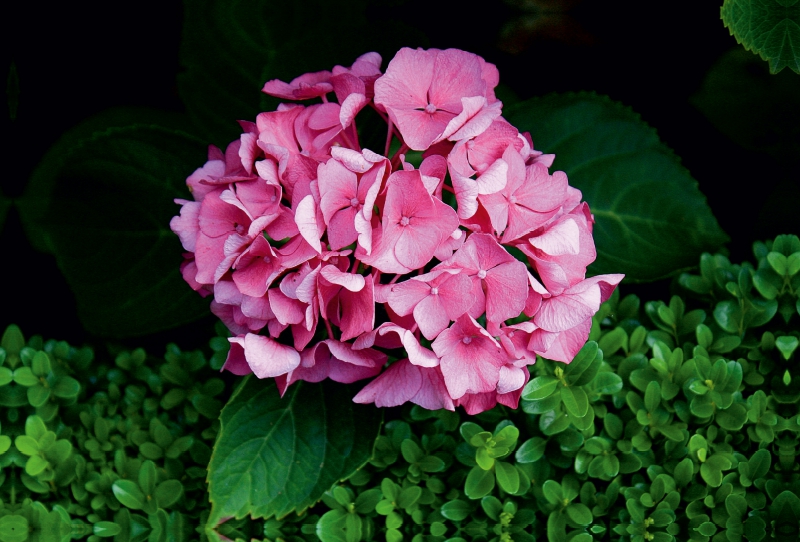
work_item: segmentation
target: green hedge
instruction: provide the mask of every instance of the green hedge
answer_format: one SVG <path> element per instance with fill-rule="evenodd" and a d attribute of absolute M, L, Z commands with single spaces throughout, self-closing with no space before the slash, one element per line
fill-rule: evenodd
<path fill-rule="evenodd" d="M 800 432 L 800 375 L 795 367 L 800 337 L 800 241 L 794 235 L 755 245 L 756 265 L 735 265 L 722 255 L 703 255 L 699 275 L 682 274 L 674 285 L 682 292 L 667 303 L 614 295 L 595 316 L 589 342 L 570 365 L 540 359 L 532 368 L 519 411 L 500 407 L 472 418 L 460 412 L 431 412 L 417 407 L 391 410 L 368 465 L 334 487 L 307 513 L 262 521 L 230 520 L 207 531 L 206 467 L 218 429 L 217 416 L 230 391 L 199 352 L 182 353 L 172 344 L 163 359 L 149 358 L 140 350 L 115 354 L 113 362 L 93 362 L 92 351 L 34 337 L 26 345 L 18 328 L 9 327 L 0 343 L 0 404 L 4 407 L 0 422 L 0 542 L 114 538 L 117 542 L 254 538 L 275 541 L 517 541 L 748 541 L 800 539 L 800 470 L 797 460 Z M 216 338 L 215 368 L 225 354 Z"/>

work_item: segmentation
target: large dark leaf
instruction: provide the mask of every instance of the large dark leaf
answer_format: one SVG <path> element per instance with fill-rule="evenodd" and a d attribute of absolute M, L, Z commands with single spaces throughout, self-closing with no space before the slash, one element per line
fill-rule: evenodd
<path fill-rule="evenodd" d="M 355 388 L 326 380 L 315 384 L 298 383 L 289 388 L 285 396 L 280 398 L 274 383 L 247 376 L 221 413 L 221 428 L 209 466 L 209 489 L 212 511 L 209 520 L 209 527 L 217 525 L 221 519 L 232 516 L 239 518 L 249 515 L 256 518 L 281 517 L 293 511 L 300 512 L 313 504 L 336 482 L 351 475 L 369 459 L 380 427 L 380 411 L 372 405 L 359 405 L 352 402 Z"/>
<path fill-rule="evenodd" d="M 599 256 L 589 269 L 593 274 L 624 273 L 629 281 L 650 281 L 672 275 L 695 265 L 701 253 L 718 249 L 727 239 L 710 210 L 695 181 L 670 150 L 660 142 L 654 130 L 629 109 L 603 96 L 581 93 L 530 99 L 510 108 L 505 117 L 521 131 L 529 131 L 537 149 L 557 155 L 553 168 L 566 170 L 571 185 L 581 190 L 595 217 L 594 238 Z"/>
<path fill-rule="evenodd" d="M 773 76 L 768 73 L 767 66 L 755 56 L 743 50 L 738 46 L 723 55 L 710 69 L 699 91 L 691 98 L 691 102 L 723 133 L 748 150 L 767 153 L 783 161 L 800 160 L 800 77 L 788 70 Z"/>
<path fill-rule="evenodd" d="M 420 32 L 399 22 L 384 18 L 370 21 L 366 17 L 367 1 L 331 2 L 324 0 L 311 0 L 303 2 L 286 2 L 275 0 L 238 1 L 218 0 L 184 1 L 185 19 L 181 49 L 181 61 L 187 71 L 179 75 L 178 88 L 181 97 L 203 136 L 222 147 L 242 133 L 235 121 L 240 119 L 254 121 L 258 112 L 273 110 L 279 101 L 260 92 L 266 80 L 277 79 L 289 81 L 307 72 L 330 70 L 337 64 L 348 66 L 363 53 L 375 50 L 384 56 L 384 66 L 399 47 L 426 45 Z"/>
<path fill-rule="evenodd" d="M 746 49 L 754 52 L 769 62 L 771 72 L 776 74 L 786 66 L 800 75 L 800 0 L 725 0 L 721 10 L 721 18 L 730 32 Z"/>
<path fill-rule="evenodd" d="M 172 118 L 150 112 L 123 111 L 91 121 L 69 133 L 48 154 L 34 173 L 20 204 L 21 214 L 32 243 L 54 255 L 76 297 L 80 319 L 89 331 L 98 335 L 120 337 L 142 335 L 187 323 L 207 313 L 208 303 L 186 285 L 179 272 L 182 250 L 178 238 L 169 229 L 169 220 L 180 211 L 172 199 L 189 197 L 184 178 L 205 161 L 205 145 L 185 132 L 152 124 L 121 125 L 134 119 L 164 118 L 166 124 L 174 124 Z"/>

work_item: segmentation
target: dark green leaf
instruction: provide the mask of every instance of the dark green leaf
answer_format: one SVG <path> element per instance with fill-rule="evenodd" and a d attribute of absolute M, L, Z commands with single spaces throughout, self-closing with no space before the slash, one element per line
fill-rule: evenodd
<path fill-rule="evenodd" d="M 620 391 L 623 386 L 623 381 L 618 375 L 608 371 L 603 371 L 598 374 L 593 382 L 593 386 L 596 393 L 603 394 L 614 394 Z"/>
<path fill-rule="evenodd" d="M 572 503 L 566 507 L 566 512 L 570 519 L 576 523 L 583 526 L 587 526 L 592 523 L 593 517 L 588 507 L 580 503 Z"/>
<path fill-rule="evenodd" d="M 453 521 L 461 521 L 470 515 L 472 508 L 468 503 L 458 500 L 454 500 L 443 504 L 440 510 L 441 513 L 444 517 Z"/>
<path fill-rule="evenodd" d="M 157 479 L 155 463 L 151 460 L 147 460 L 142 463 L 138 476 L 138 483 L 139 487 L 146 496 L 152 496 L 154 491 L 155 491 Z"/>
<path fill-rule="evenodd" d="M 80 392 L 81 387 L 79 382 L 70 376 L 61 376 L 53 388 L 53 393 L 56 397 L 69 399 L 77 396 Z"/>
<path fill-rule="evenodd" d="M 800 78 L 788 71 L 770 76 L 767 65 L 757 57 L 737 46 L 727 53 L 711 68 L 699 92 L 692 98 L 692 102 L 720 131 L 748 150 L 768 153 L 773 156 L 792 159 L 800 154 L 800 103 L 795 98 L 800 92 Z M 769 199 L 794 201 L 797 188 L 794 183 L 786 183 L 775 190 Z"/>
<path fill-rule="evenodd" d="M 754 481 L 764 477 L 769 471 L 771 464 L 772 455 L 770 453 L 767 449 L 760 449 L 754 453 L 748 462 L 749 468 L 749 478 Z"/>
<path fill-rule="evenodd" d="M 588 369 L 593 362 L 598 352 L 598 344 L 594 341 L 588 341 L 575 356 L 571 363 L 568 364 L 564 370 L 564 374 L 568 379 L 570 383 L 574 383 L 584 371 Z"/>
<path fill-rule="evenodd" d="M 522 399 L 530 401 L 545 399 L 553 393 L 558 385 L 559 381 L 555 376 L 539 376 L 530 381 L 524 388 L 522 394 Z"/>
<path fill-rule="evenodd" d="M 539 149 L 557 154 L 555 166 L 566 170 L 572 185 L 581 190 L 596 219 L 594 235 L 598 256 L 592 268 L 595 273 L 626 273 L 626 280 L 641 281 L 654 280 L 694 266 L 702 252 L 715 249 L 727 240 L 708 207 L 694 180 L 658 138 L 654 131 L 628 109 L 606 98 L 590 94 L 569 94 L 535 98 L 509 108 L 505 117 L 522 131 L 529 131 Z"/>
<path fill-rule="evenodd" d="M 725 0 L 721 10 L 722 20 L 730 32 L 746 49 L 758 54 L 763 59 L 769 61 L 771 73 L 778 73 L 786 66 L 800 75 L 800 4 L 795 0 Z"/>
<path fill-rule="evenodd" d="M 115 496 L 123 506 L 133 510 L 141 509 L 144 505 L 145 500 L 145 496 L 135 482 L 128 480 L 116 480 L 112 486 L 112 490 Z"/>
<path fill-rule="evenodd" d="M 209 490 L 212 509 L 209 521 L 214 525 L 225 516 L 281 517 L 294 510 L 300 512 L 312 504 L 337 481 L 351 475 L 369 459 L 380 422 L 380 409 L 352 403 L 353 390 L 348 386 L 328 381 L 311 385 L 301 382 L 293 385 L 281 400 L 273 383 L 247 376 L 221 413 L 221 428 L 209 466 Z"/>
<path fill-rule="evenodd" d="M 182 250 L 177 236 L 169 229 L 169 220 L 180 212 L 172 199 L 190 197 L 185 185 L 185 178 L 206 160 L 206 145 L 183 132 L 146 124 L 135 124 L 122 128 L 111 128 L 82 139 L 74 139 L 61 155 L 48 155 L 35 172 L 21 206 L 23 218 L 32 236 L 40 241 L 55 257 L 77 299 L 79 315 L 86 328 L 99 335 L 123 337 L 145 334 L 192 321 L 207 313 L 208 302 L 203 300 L 184 282 L 179 270 Z"/>
<path fill-rule="evenodd" d="M 180 52 L 181 62 L 186 69 L 178 78 L 178 91 L 190 115 L 209 141 L 221 146 L 238 137 L 241 131 L 235 121 L 239 119 L 253 120 L 260 111 L 274 110 L 279 100 L 265 96 L 261 90 L 266 81 L 277 78 L 288 82 L 304 73 L 331 69 L 337 64 L 350 66 L 358 56 L 368 51 L 377 51 L 383 54 L 385 67 L 391 55 L 404 45 L 421 46 L 424 39 L 419 32 L 391 18 L 381 17 L 367 19 L 367 1 L 359 0 L 338 4 L 317 0 L 297 4 L 263 0 L 241 3 L 218 0 L 184 1 L 183 39 Z"/>
<path fill-rule="evenodd" d="M 585 416 L 589 408 L 588 398 L 584 390 L 579 387 L 566 387 L 562 389 L 561 395 L 564 405 L 569 413 L 573 416 L 581 418 Z"/>
<path fill-rule="evenodd" d="M 101 521 L 92 525 L 92 531 L 94 535 L 101 537 L 110 537 L 115 536 L 121 533 L 121 528 L 119 524 L 113 522 L 105 521 Z"/>
<path fill-rule="evenodd" d="M 179 480 L 167 480 L 158 484 L 155 490 L 154 496 L 160 508 L 168 509 L 179 500 L 183 493 L 183 486 Z"/>
<path fill-rule="evenodd" d="M 536 461 L 541 458 L 544 454 L 547 442 L 543 439 L 539 437 L 534 437 L 525 441 L 516 452 L 515 458 L 518 463 L 531 463 Z"/>
<path fill-rule="evenodd" d="M 520 480 L 519 473 L 514 465 L 499 461 L 495 463 L 495 472 L 498 484 L 506 493 L 516 494 L 520 485 Z"/>

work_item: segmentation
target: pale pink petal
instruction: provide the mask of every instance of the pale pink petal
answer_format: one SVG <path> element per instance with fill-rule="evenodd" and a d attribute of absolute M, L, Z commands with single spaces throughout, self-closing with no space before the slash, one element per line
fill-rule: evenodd
<path fill-rule="evenodd" d="M 199 232 L 199 214 L 201 206 L 200 202 L 192 202 L 180 199 L 175 199 L 174 202 L 182 205 L 179 216 L 173 217 L 170 222 L 170 229 L 179 236 L 184 249 L 190 252 L 195 252 L 197 236 Z"/>
<path fill-rule="evenodd" d="M 295 211 L 295 221 L 302 236 L 317 253 L 321 253 L 322 249 L 320 241 L 321 234 L 319 226 L 316 219 L 316 205 L 312 195 L 307 195 L 299 203 Z"/>
<path fill-rule="evenodd" d="M 497 389 L 497 393 L 504 394 L 521 388 L 525 383 L 525 370 L 521 368 L 507 365 L 500 368 Z"/>
<path fill-rule="evenodd" d="M 267 378 L 285 374 L 296 368 L 300 363 L 300 355 L 297 350 L 289 346 L 283 345 L 270 338 L 249 333 L 243 337 L 229 337 L 229 342 L 240 345 L 244 350 L 244 356 L 253 373 L 259 378 Z"/>
<path fill-rule="evenodd" d="M 348 273 L 340 271 L 339 269 L 332 265 L 327 265 L 321 268 L 320 274 L 329 282 L 343 287 L 352 292 L 357 292 L 363 289 L 366 283 L 365 278 L 361 275 Z"/>

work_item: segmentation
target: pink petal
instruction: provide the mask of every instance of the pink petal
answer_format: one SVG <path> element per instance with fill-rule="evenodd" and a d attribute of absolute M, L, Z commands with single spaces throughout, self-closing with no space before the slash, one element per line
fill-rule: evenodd
<path fill-rule="evenodd" d="M 231 341 L 231 344 L 227 358 L 220 371 L 225 370 L 239 376 L 244 376 L 253 372 L 245 359 L 244 348 L 240 343 Z"/>
<path fill-rule="evenodd" d="M 243 337 L 232 337 L 228 340 L 233 344 L 237 344 L 243 348 L 245 359 L 255 375 L 259 378 L 265 378 L 274 377 L 288 373 L 297 367 L 300 363 L 300 354 L 293 348 L 279 343 L 268 337 L 248 333 Z"/>
<path fill-rule="evenodd" d="M 317 253 L 321 253 L 322 249 L 320 241 L 321 233 L 316 220 L 316 205 L 312 195 L 307 195 L 299 203 L 295 211 L 295 221 L 302 236 Z"/>

